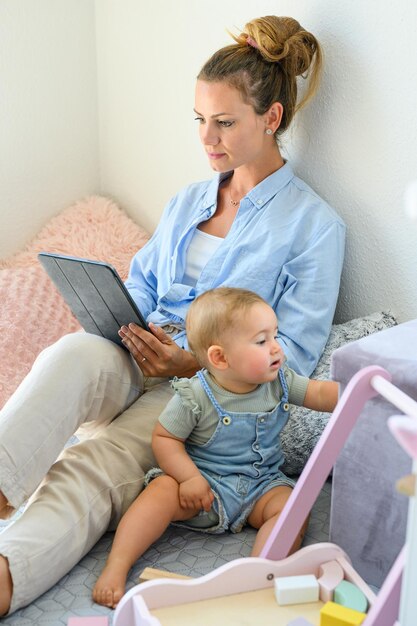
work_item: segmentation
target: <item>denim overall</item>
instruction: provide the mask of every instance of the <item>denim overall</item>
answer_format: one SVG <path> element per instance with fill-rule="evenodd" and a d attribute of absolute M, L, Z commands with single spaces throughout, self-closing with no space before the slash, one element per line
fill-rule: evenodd
<path fill-rule="evenodd" d="M 287 421 L 289 413 L 288 388 L 284 373 L 280 370 L 279 375 L 283 393 L 280 403 L 272 411 L 261 413 L 225 412 L 215 398 L 202 371 L 197 373 L 202 386 L 217 412 L 219 419 L 216 429 L 209 441 L 202 445 L 186 444 L 186 450 L 210 485 L 215 496 L 212 510 L 208 513 L 203 511 L 195 518 L 180 523 L 181 526 L 217 533 L 229 529 L 233 532 L 239 532 L 245 524 L 255 504 L 264 493 L 277 486 L 285 485 L 293 487 L 295 482 L 286 477 L 279 469 L 284 459 L 280 444 L 280 433 Z"/>

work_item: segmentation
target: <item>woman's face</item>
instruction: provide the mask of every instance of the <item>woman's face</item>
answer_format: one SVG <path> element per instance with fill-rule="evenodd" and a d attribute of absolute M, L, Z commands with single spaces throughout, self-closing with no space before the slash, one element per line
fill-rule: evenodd
<path fill-rule="evenodd" d="M 253 107 L 243 101 L 239 91 L 224 82 L 208 82 L 199 79 L 196 86 L 195 107 L 196 119 L 199 123 L 199 130 L 200 138 L 208 157 L 212 169 L 218 172 L 224 172 L 234 170 L 243 165 L 251 166 L 264 161 L 265 150 L 270 147 L 270 137 L 264 133 L 267 127 L 266 116 L 257 115 Z"/>

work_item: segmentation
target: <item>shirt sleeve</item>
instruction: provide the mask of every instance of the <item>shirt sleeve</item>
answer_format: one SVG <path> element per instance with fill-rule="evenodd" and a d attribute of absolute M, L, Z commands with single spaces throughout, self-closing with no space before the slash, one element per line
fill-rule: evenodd
<path fill-rule="evenodd" d="M 159 417 L 159 423 L 169 432 L 176 437 L 186 440 L 197 425 L 201 414 L 201 409 L 194 397 L 190 384 L 189 379 L 173 379 L 172 386 L 176 392 L 174 396 L 169 402 Z"/>
<path fill-rule="evenodd" d="M 345 239 L 345 228 L 342 222 L 333 221 L 322 228 L 308 248 L 283 266 L 277 289 L 281 291 L 276 310 L 279 327 L 279 340 L 286 355 L 288 366 L 294 369 L 301 374 L 308 376 L 312 373 L 324 348 L 330 332 L 339 291 L 341 273 L 343 264 Z"/>
<path fill-rule="evenodd" d="M 158 298 L 158 263 L 160 260 L 160 255 L 165 253 L 164 247 L 161 243 L 163 239 L 166 221 L 176 203 L 176 197 L 174 196 L 165 208 L 153 235 L 150 239 L 133 257 L 130 266 L 128 278 L 125 282 L 126 287 L 145 319 L 156 309 Z"/>
<path fill-rule="evenodd" d="M 303 406 L 304 402 L 305 396 L 310 379 L 306 377 L 298 375 L 294 370 L 284 366 L 284 371 L 285 377 L 288 387 L 288 399 L 289 403 L 298 406 Z"/>

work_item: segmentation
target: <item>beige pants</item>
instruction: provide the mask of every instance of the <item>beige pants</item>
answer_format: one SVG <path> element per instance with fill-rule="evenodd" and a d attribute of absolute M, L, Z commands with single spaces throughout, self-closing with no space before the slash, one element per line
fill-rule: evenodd
<path fill-rule="evenodd" d="M 0 535 L 0 553 L 8 558 L 14 587 L 10 612 L 28 604 L 52 586 L 86 554 L 106 530 L 114 528 L 123 514 L 142 488 L 144 474 L 155 463 L 150 446 L 151 432 L 159 414 L 173 395 L 169 382 L 163 379 L 144 379 L 139 369 L 126 351 L 105 339 L 81 332 L 66 336 L 40 354 L 29 374 L 0 413 L 0 488 L 15 508 L 30 498 L 24 513 Z M 89 438 L 61 452 L 65 443 L 84 422 L 89 431 Z"/>

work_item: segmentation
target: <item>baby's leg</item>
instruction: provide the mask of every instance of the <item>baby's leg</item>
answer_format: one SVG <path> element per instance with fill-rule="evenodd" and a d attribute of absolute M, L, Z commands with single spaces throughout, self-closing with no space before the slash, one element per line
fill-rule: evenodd
<path fill-rule="evenodd" d="M 163 533 L 171 522 L 189 519 L 199 512 L 195 509 L 184 509 L 180 507 L 178 483 L 172 478 L 164 475 L 154 479 L 132 504 L 122 518 L 117 528 L 111 550 L 106 565 L 93 590 L 93 598 L 95 602 L 114 608 L 124 594 L 126 581 L 129 570 L 136 561 Z"/>
<path fill-rule="evenodd" d="M 260 553 L 269 535 L 284 507 L 292 492 L 292 488 L 283 485 L 275 487 L 264 494 L 257 502 L 248 519 L 248 523 L 254 528 L 259 529 L 252 549 L 251 556 L 259 556 Z M 300 548 L 308 523 L 308 517 L 304 523 L 290 551 L 291 554 Z"/>

